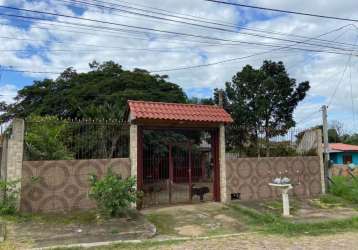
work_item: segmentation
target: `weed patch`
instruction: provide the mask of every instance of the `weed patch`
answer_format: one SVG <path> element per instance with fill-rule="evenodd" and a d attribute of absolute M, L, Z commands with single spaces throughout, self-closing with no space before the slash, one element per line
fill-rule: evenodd
<path fill-rule="evenodd" d="M 154 224 L 156 227 L 159 234 L 171 235 L 175 235 L 176 233 L 174 226 L 176 223 L 174 216 L 170 214 L 160 213 L 154 213 L 146 215 L 147 220 Z"/>
<path fill-rule="evenodd" d="M 335 176 L 331 179 L 333 180 L 333 184 L 331 185 L 329 190 L 331 194 L 342 198 L 352 203 L 357 204 L 358 204 L 358 179 L 356 178 L 347 177 L 343 176 Z"/>
<path fill-rule="evenodd" d="M 281 217 L 274 215 L 270 213 L 260 213 L 254 210 L 242 207 L 236 204 L 234 205 L 229 205 L 237 212 L 237 216 L 241 218 L 245 218 L 246 222 L 257 230 L 266 233 L 277 234 L 289 236 L 304 235 L 318 235 L 328 233 L 334 233 L 338 232 L 358 230 L 358 217 L 354 217 L 347 219 L 337 220 L 333 220 L 321 222 L 313 223 L 297 223 Z"/>

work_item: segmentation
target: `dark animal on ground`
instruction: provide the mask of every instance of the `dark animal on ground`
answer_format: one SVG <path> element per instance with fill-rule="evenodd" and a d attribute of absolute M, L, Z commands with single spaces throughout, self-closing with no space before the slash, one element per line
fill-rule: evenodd
<path fill-rule="evenodd" d="M 204 196 L 205 194 L 210 192 L 209 188 L 206 186 L 199 187 L 195 187 L 195 184 L 193 184 L 191 188 L 191 198 L 196 195 L 200 197 L 200 201 L 203 201 L 204 200 Z"/>

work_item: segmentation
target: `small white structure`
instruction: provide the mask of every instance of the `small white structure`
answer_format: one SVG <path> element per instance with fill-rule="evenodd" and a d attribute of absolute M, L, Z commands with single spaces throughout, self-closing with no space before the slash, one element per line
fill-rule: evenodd
<path fill-rule="evenodd" d="M 288 217 L 290 216 L 290 209 L 289 200 L 288 191 L 293 188 L 291 184 L 287 183 L 285 184 L 269 183 L 269 185 L 273 187 L 278 188 L 280 189 L 282 193 L 283 209 L 283 216 Z"/>

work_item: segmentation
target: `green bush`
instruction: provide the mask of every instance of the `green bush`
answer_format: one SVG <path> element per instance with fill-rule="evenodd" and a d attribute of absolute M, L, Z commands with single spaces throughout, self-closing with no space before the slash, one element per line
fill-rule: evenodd
<path fill-rule="evenodd" d="M 331 185 L 330 190 L 331 193 L 344 199 L 354 203 L 358 203 L 358 180 L 355 178 L 348 177 L 342 176 L 335 176 L 331 179 L 333 180 L 333 184 Z"/>
<path fill-rule="evenodd" d="M 58 118 L 54 116 L 42 116 L 32 115 L 27 118 L 26 122 L 27 126 L 25 136 L 25 143 L 26 151 L 25 157 L 29 160 L 70 160 L 74 158 L 73 154 L 67 148 L 65 144 L 66 132 L 69 128 L 68 124 L 63 122 L 59 122 Z"/>
<path fill-rule="evenodd" d="M 96 175 L 91 175 L 90 180 L 90 185 L 91 185 L 89 194 L 90 198 L 96 201 L 98 208 L 103 215 L 112 217 L 122 215 L 125 210 L 129 207 L 131 203 L 136 202 L 137 198 L 136 185 L 136 178 L 131 177 L 124 179 L 120 176 L 114 173 L 109 169 L 105 176 L 99 180 Z"/>
<path fill-rule="evenodd" d="M 16 185 L 20 182 L 18 181 L 12 181 L 0 180 L 0 191 L 2 196 L 0 202 L 0 215 L 4 215 L 15 214 L 17 210 L 17 203 L 19 192 L 18 186 Z"/>

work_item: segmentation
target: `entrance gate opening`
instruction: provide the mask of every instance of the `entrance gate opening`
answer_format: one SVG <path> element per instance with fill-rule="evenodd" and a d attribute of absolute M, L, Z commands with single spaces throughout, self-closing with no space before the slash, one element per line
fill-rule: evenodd
<path fill-rule="evenodd" d="M 172 204 L 211 201 L 219 199 L 217 192 L 217 178 L 218 172 L 215 168 L 218 156 L 217 137 L 218 133 L 217 129 L 202 130 L 174 129 L 143 129 L 141 134 L 143 139 L 142 156 L 142 160 L 140 163 L 142 171 L 141 189 L 143 192 L 142 207 L 147 207 Z"/>

